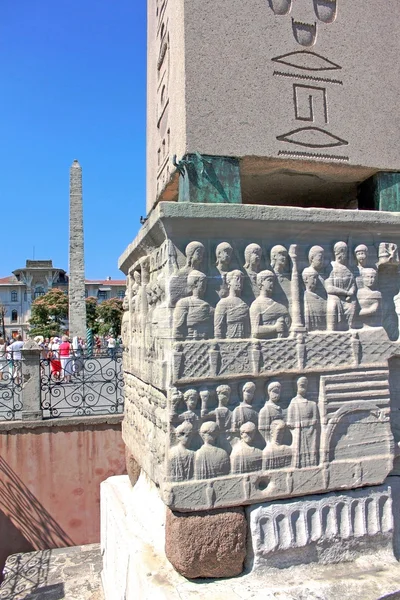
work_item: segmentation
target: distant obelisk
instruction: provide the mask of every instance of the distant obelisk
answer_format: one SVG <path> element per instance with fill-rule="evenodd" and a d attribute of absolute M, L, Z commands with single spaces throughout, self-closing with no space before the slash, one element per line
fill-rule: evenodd
<path fill-rule="evenodd" d="M 75 336 L 86 338 L 86 319 L 85 286 L 84 249 L 83 224 L 82 183 L 82 170 L 79 162 L 75 159 L 70 169 L 70 216 L 69 239 L 69 332 L 71 339 Z"/>

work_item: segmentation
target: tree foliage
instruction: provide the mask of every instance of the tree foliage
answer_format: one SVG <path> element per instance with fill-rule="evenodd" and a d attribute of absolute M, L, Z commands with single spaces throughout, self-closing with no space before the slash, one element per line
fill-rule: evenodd
<path fill-rule="evenodd" d="M 111 332 L 116 336 L 119 336 L 121 332 L 121 324 L 123 312 L 123 301 L 120 299 L 115 297 L 104 301 L 98 305 L 97 310 L 98 318 L 100 322 L 99 327 L 99 334 L 105 335 Z"/>
<path fill-rule="evenodd" d="M 98 305 L 97 298 L 93 296 L 89 296 L 91 297 L 86 298 L 86 324 L 88 328 L 92 329 L 93 333 L 97 334 L 99 330 L 98 313 Z"/>
<path fill-rule="evenodd" d="M 60 335 L 63 321 L 68 318 L 68 295 L 64 293 L 61 289 L 56 288 L 52 288 L 45 294 L 39 297 L 34 300 L 31 307 L 30 330 L 30 335 L 42 335 L 45 337 Z"/>

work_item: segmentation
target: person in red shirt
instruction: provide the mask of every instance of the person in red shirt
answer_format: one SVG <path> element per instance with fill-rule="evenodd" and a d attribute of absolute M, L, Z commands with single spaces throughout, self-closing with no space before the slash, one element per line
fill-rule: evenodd
<path fill-rule="evenodd" d="M 62 342 L 59 347 L 60 361 L 61 359 L 62 374 L 65 382 L 67 383 L 71 382 L 73 361 L 70 357 L 71 351 L 71 345 L 67 336 L 65 334 L 62 338 Z"/>

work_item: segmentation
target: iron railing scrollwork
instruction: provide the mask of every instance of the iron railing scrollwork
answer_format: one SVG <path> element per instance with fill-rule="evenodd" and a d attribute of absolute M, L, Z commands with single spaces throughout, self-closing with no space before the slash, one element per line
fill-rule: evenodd
<path fill-rule="evenodd" d="M 41 406 L 44 419 L 49 418 L 75 416 L 84 416 L 122 413 L 124 405 L 122 359 L 120 355 L 113 356 L 77 356 L 69 358 L 61 366 L 56 364 L 54 358 L 41 359 L 40 363 L 41 375 Z"/>
<path fill-rule="evenodd" d="M 22 385 L 24 377 L 23 361 L 13 356 L 13 352 L 7 352 L 5 355 L 0 357 L 0 420 L 15 420 L 20 418 L 20 413 L 22 409 Z"/>

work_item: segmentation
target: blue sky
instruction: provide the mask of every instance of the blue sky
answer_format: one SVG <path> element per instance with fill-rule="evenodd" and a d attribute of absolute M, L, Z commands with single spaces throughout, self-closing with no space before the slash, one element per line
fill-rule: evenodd
<path fill-rule="evenodd" d="M 138 231 L 140 215 L 145 213 L 146 0 L 3 0 L 0 23 L 1 94 L 0 197 L 3 250 L 0 254 L 0 278 L 9 275 L 11 271 L 24 265 L 27 258 L 52 259 L 55 266 L 68 270 L 69 167 L 76 157 L 83 169 L 86 278 L 124 278 L 117 265 L 119 256 Z"/>

